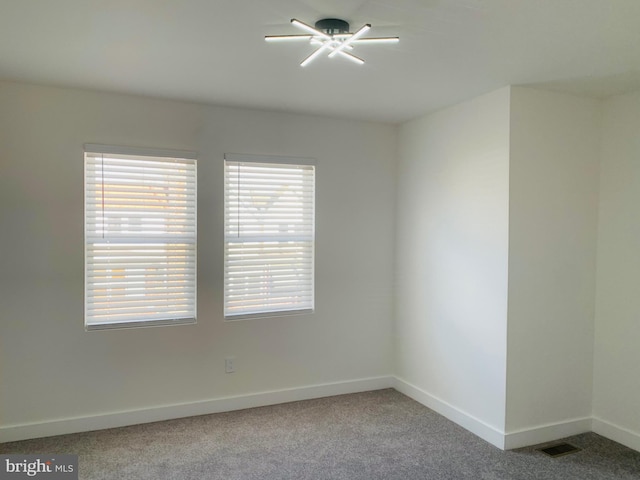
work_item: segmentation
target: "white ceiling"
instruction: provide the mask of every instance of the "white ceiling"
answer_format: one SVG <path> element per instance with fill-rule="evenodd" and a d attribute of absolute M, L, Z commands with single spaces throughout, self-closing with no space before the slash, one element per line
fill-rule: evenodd
<path fill-rule="evenodd" d="M 403 121 L 509 84 L 533 85 L 599 97 L 640 88 L 640 0 L 0 0 L 0 79 L 124 92 L 216 104 L 291 111 L 390 122 Z M 367 61 L 362 67 L 340 58 L 321 58 L 303 69 L 298 63 L 312 51 L 307 43 L 267 44 L 263 35 L 299 33 L 288 21 L 294 17 L 311 24 L 326 16 L 349 20 L 352 32 L 367 22 L 373 26 L 368 36 L 401 36 L 399 45 L 358 45 L 355 52 Z"/>

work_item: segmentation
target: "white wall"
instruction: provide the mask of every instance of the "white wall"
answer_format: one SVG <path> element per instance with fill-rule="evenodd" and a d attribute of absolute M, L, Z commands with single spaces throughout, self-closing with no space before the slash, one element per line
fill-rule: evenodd
<path fill-rule="evenodd" d="M 504 429 L 505 411 L 507 300 L 509 172 L 509 114 L 510 88 L 503 89 L 402 125 L 399 136 L 399 158 L 397 196 L 396 374 L 401 378 L 401 389 L 498 445 Z"/>
<path fill-rule="evenodd" d="M 596 320 L 594 384 L 594 430 L 640 451 L 640 293 L 638 289 L 640 279 L 640 92 L 611 98 L 605 103 L 599 211 Z"/>
<path fill-rule="evenodd" d="M 398 132 L 390 125 L 174 102 L 154 99 L 0 82 L 0 271 L 0 441 L 105 426 L 243 406 L 393 384 L 389 375 L 397 374 L 396 387 L 499 446 L 512 447 L 567 435 L 587 428 L 593 407 L 593 430 L 640 450 L 640 376 L 638 273 L 640 181 L 640 92 L 605 101 L 603 129 L 601 107 L 597 101 L 519 87 L 505 88 L 402 125 Z M 197 325 L 86 333 L 83 328 L 82 143 L 94 143 L 194 150 L 199 152 L 199 313 Z M 224 152 L 307 156 L 318 158 L 316 314 L 230 323 L 222 320 L 222 160 Z M 223 374 L 224 356 L 235 355 L 237 374 Z M 394 250 L 397 264 L 394 301 Z"/>
<path fill-rule="evenodd" d="M 526 88 L 513 87 L 511 99 L 509 238 L 509 301 L 507 367 L 507 433 L 556 425 L 574 422 L 571 427 L 583 432 L 590 429 L 594 330 L 594 313 L 598 180 L 601 116 L 600 101 Z"/>
<path fill-rule="evenodd" d="M 392 307 L 396 128 L 389 125 L 297 115 L 206 106 L 137 97 L 0 82 L 0 308 L 0 428 L 201 401 L 258 392 L 386 376 L 392 373 Z M 86 333 L 83 326 L 83 142 L 133 146 L 195 150 L 200 153 L 198 168 L 199 193 L 198 322 L 195 326 L 163 327 Z M 316 311 L 313 315 L 224 323 L 222 312 L 223 192 L 223 152 L 294 155 L 317 158 L 317 186 Z M 224 356 L 235 355 L 237 373 L 224 375 Z"/>

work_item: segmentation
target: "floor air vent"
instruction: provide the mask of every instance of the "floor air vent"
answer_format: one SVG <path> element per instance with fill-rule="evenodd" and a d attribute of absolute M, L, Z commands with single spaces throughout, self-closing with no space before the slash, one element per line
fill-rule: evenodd
<path fill-rule="evenodd" d="M 548 455 L 552 457 L 556 457 L 565 455 L 577 452 L 581 450 L 581 449 L 567 443 L 558 444 L 543 448 L 538 449 Z"/>

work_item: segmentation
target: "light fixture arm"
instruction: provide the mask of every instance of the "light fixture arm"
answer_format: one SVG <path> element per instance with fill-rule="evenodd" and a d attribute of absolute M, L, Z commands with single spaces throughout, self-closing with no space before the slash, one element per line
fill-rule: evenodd
<path fill-rule="evenodd" d="M 318 36 L 326 40 L 332 40 L 331 36 L 307 24 L 296 19 L 291 19 L 291 23 L 295 26 L 299 28 L 313 34 L 313 35 Z"/>
<path fill-rule="evenodd" d="M 334 57 L 337 53 L 342 51 L 353 42 L 355 41 L 365 33 L 371 28 L 371 24 L 366 24 L 362 27 L 354 34 L 341 43 L 334 51 L 329 54 L 329 57 Z"/>

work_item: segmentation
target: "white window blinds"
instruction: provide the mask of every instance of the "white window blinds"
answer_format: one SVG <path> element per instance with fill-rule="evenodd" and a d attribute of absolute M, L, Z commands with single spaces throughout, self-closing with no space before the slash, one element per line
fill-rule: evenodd
<path fill-rule="evenodd" d="M 182 152 L 148 151 L 110 147 L 87 145 L 85 150 L 85 325 L 88 330 L 97 329 L 196 322 L 196 156 Z"/>
<path fill-rule="evenodd" d="M 225 197 L 224 314 L 227 319 L 236 319 L 250 316 L 310 312 L 314 307 L 315 166 L 309 160 L 226 154 L 225 159 Z"/>

